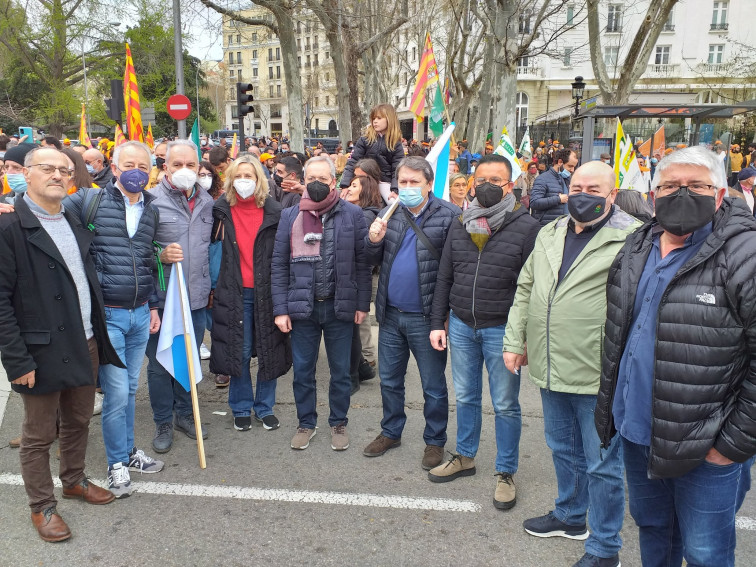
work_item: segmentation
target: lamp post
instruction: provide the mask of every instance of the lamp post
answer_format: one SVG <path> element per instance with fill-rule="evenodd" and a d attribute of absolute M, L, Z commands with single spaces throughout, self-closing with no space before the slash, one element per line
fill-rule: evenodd
<path fill-rule="evenodd" d="M 196 101 L 197 116 L 198 126 L 200 123 L 199 118 L 200 120 L 200 114 L 199 91 L 199 82 L 198 82 L 200 67 L 200 63 L 198 60 L 195 76 Z"/>
<path fill-rule="evenodd" d="M 583 97 L 584 91 L 586 85 L 583 81 L 583 76 L 576 76 L 575 81 L 571 84 L 572 90 L 572 98 L 575 99 L 575 112 L 574 114 L 576 118 L 579 116 L 579 109 L 580 101 Z"/>

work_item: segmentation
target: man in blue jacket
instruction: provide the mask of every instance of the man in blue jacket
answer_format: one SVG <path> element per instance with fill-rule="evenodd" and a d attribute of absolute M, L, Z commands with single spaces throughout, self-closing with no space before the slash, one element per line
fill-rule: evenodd
<path fill-rule="evenodd" d="M 567 214 L 567 202 L 570 178 L 578 163 L 577 155 L 569 149 L 559 149 L 554 154 L 554 163 L 552 167 L 537 177 L 532 188 L 530 200 L 531 214 L 544 226 L 559 217 Z"/>
<path fill-rule="evenodd" d="M 344 354 L 350 352 L 354 325 L 362 322 L 368 313 L 372 287 L 370 269 L 365 257 L 365 241 L 367 230 L 362 209 L 339 198 L 334 164 L 327 156 L 309 159 L 304 168 L 306 189 L 298 205 L 283 210 L 277 232 L 273 255 L 272 282 L 275 323 L 282 332 L 291 334 L 294 375 L 293 388 L 299 424 L 291 443 L 292 449 L 305 450 L 316 432 L 317 417 L 315 372 L 322 334 L 324 339 L 331 376 L 329 391 L 331 446 L 334 451 L 346 450 L 350 444 L 346 430 L 351 388 L 350 358 Z"/>

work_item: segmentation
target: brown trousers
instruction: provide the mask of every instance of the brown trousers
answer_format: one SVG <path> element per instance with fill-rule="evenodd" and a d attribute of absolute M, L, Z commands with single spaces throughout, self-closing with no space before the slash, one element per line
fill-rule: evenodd
<path fill-rule="evenodd" d="M 54 494 L 49 459 L 49 450 L 57 435 L 59 439 L 60 457 L 59 476 L 64 487 L 73 487 L 85 478 L 84 470 L 90 420 L 93 410 L 95 387 L 94 383 L 90 386 L 83 386 L 42 395 L 22 394 L 25 413 L 22 428 L 22 437 L 19 455 L 24 483 L 32 513 L 37 513 L 57 504 Z M 96 341 L 93 337 L 88 343 L 93 375 L 96 377 L 99 361 Z"/>

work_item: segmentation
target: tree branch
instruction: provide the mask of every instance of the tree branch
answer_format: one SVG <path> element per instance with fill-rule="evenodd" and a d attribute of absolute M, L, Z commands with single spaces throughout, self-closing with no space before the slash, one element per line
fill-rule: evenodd
<path fill-rule="evenodd" d="M 263 26 L 268 28 L 278 35 L 278 25 L 261 18 L 251 18 L 240 15 L 239 13 L 225 8 L 217 4 L 211 0 L 200 0 L 202 4 L 227 17 L 232 20 L 247 24 L 253 26 Z"/>

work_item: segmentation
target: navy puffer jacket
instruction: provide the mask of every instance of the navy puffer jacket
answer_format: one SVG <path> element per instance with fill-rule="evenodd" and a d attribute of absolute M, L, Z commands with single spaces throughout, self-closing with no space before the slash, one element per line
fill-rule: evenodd
<path fill-rule="evenodd" d="M 135 234 L 130 239 L 127 230 L 124 196 L 111 180 L 103 189 L 81 189 L 63 201 L 64 207 L 86 226 L 88 220 L 94 227 L 94 238 L 90 248 L 106 306 L 129 309 L 133 309 L 149 301 L 151 306 L 157 305 L 154 275 L 157 267 L 154 246 L 159 216 L 152 204 L 154 196 L 148 192 L 143 192 L 144 209 Z M 94 201 L 97 192 L 103 192 L 99 205 L 94 211 L 90 221 L 87 217 L 89 207 Z"/>
<path fill-rule="evenodd" d="M 563 179 L 559 173 L 555 172 L 553 168 L 549 168 L 548 170 L 538 176 L 533 184 L 530 195 L 530 206 L 532 216 L 544 226 L 559 217 L 567 214 L 567 205 L 560 202 L 560 195 L 568 193 L 569 188 L 566 180 Z"/>
<path fill-rule="evenodd" d="M 389 221 L 385 236 L 379 243 L 373 243 L 366 239 L 366 248 L 368 260 L 371 264 L 381 266 L 375 303 L 376 317 L 379 323 L 383 322 L 387 300 L 387 290 L 392 264 L 408 230 L 413 230 L 408 222 L 402 209 L 405 205 L 400 205 Z M 452 221 L 460 215 L 461 211 L 456 205 L 437 198 L 431 193 L 429 197 L 430 201 L 419 226 L 436 249 L 440 259 Z M 437 276 L 440 263 L 418 238 L 417 243 L 417 254 L 419 281 L 424 316 L 430 316 Z M 383 216 L 386 208 L 379 216 Z"/>

